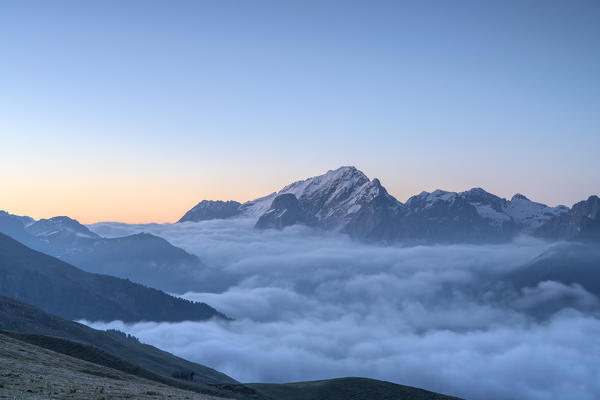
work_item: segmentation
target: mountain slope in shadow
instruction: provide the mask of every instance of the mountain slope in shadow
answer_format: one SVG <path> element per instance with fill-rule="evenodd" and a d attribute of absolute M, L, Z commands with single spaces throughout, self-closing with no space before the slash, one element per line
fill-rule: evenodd
<path fill-rule="evenodd" d="M 0 210 L 0 231 L 33 249 L 58 258 L 88 272 L 106 274 L 126 279 L 173 293 L 182 293 L 192 290 L 198 290 L 206 280 L 206 267 L 199 258 L 171 244 L 163 238 L 147 233 L 138 233 L 123 237 L 103 238 L 75 220 L 65 216 L 36 220 L 29 217 L 13 215 Z"/>
<path fill-rule="evenodd" d="M 205 320 L 213 317 L 227 318 L 207 304 L 191 302 L 139 284 L 110 276 L 88 273 L 53 257 L 33 250 L 5 235 L 0 234 L 0 295 L 8 296 L 39 307 L 45 311 L 72 320 L 83 319 L 94 321 L 105 321 L 120 320 L 129 322 L 142 321 L 162 321 Z"/>

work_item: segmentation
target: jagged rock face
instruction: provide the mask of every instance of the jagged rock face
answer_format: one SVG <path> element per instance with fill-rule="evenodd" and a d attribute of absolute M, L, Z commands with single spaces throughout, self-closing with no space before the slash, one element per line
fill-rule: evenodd
<path fill-rule="evenodd" d="M 259 212 L 265 208 L 264 203 L 286 194 L 295 196 L 299 204 L 303 223 L 322 229 L 343 232 L 357 238 L 377 240 L 392 240 L 398 228 L 397 221 L 402 204 L 386 192 L 377 179 L 371 181 L 360 171 L 353 167 L 343 167 L 327 172 L 326 174 L 290 184 L 277 193 L 277 197 L 273 194 L 242 205 L 248 215 Z M 269 220 L 274 212 L 271 206 L 260 218 L 269 216 Z M 264 221 L 256 226 L 264 227 Z"/>
<path fill-rule="evenodd" d="M 185 214 L 178 222 L 182 222 L 191 221 L 195 222 L 207 220 L 229 218 L 240 214 L 240 209 L 241 203 L 234 201 L 221 201 L 203 200 Z"/>
<path fill-rule="evenodd" d="M 405 205 L 406 209 L 403 218 L 403 227 L 400 239 L 411 242 L 470 242 L 495 241 L 502 230 L 491 224 L 482 217 L 475 206 L 468 201 L 466 197 L 454 192 L 449 192 L 438 190 L 431 193 L 424 192 L 409 199 Z"/>
<path fill-rule="evenodd" d="M 507 240 L 519 233 L 531 233 L 538 227 L 556 216 L 566 212 L 568 208 L 563 206 L 549 207 L 543 204 L 532 202 L 523 195 L 517 194 L 509 201 L 487 192 L 479 187 L 463 192 L 450 192 L 438 190 L 431 193 L 423 192 L 416 196 L 411 197 L 406 203 L 406 213 L 404 221 L 405 228 L 402 236 L 404 240 L 414 240 L 455 242 L 459 241 L 478 242 L 491 242 Z"/>
<path fill-rule="evenodd" d="M 535 233 L 538 236 L 553 239 L 564 239 L 568 240 L 572 239 L 591 240 L 600 241 L 600 198 L 597 196 L 590 196 L 587 200 L 576 203 L 571 210 L 566 213 L 556 216 L 540 227 Z"/>
<path fill-rule="evenodd" d="M 362 192 L 364 192 L 364 186 L 370 184 L 369 180 L 364 174 L 353 167 L 342 167 L 336 170 L 327 172 L 326 174 L 290 184 L 282 189 L 278 194 L 291 193 L 297 197 L 305 211 L 310 215 L 314 216 L 319 220 L 325 220 L 329 218 L 332 213 L 340 213 L 344 211 L 348 211 L 352 212 L 356 206 L 355 198 Z"/>
<path fill-rule="evenodd" d="M 363 186 L 357 193 L 352 201 L 353 205 L 346 210 L 346 214 L 339 216 L 343 223 L 342 232 L 347 233 L 352 237 L 378 241 L 393 241 L 398 238 L 404 223 L 401 218 L 404 210 L 403 205 L 387 192 L 385 188 L 381 185 L 378 179 L 374 179 Z"/>
<path fill-rule="evenodd" d="M 285 227 L 299 223 L 303 223 L 306 222 L 304 212 L 301 208 L 298 200 L 294 194 L 288 193 L 277 196 L 274 199 L 269 210 L 262 215 L 258 220 L 255 227 L 259 229 L 282 229 Z"/>
<path fill-rule="evenodd" d="M 336 230 L 348 233 L 354 236 L 365 237 L 379 224 L 374 220 L 366 221 L 368 215 L 379 221 L 384 218 L 382 214 L 396 213 L 401 206 L 399 202 L 388 194 L 377 179 L 371 181 L 360 171 L 353 167 L 343 167 L 326 173 L 326 174 L 291 184 L 282 189 L 279 193 L 294 193 L 299 201 L 303 210 L 313 219 L 316 226 L 326 230 Z"/>
<path fill-rule="evenodd" d="M 511 217 L 519 226 L 523 233 L 531 233 L 550 220 L 555 217 L 568 212 L 569 208 L 563 205 L 552 207 L 539 203 L 530 200 L 522 194 L 515 194 L 505 209 L 505 213 Z"/>

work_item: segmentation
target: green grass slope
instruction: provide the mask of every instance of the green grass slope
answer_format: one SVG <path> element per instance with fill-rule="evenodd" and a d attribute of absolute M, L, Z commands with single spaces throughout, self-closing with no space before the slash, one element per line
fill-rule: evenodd
<path fill-rule="evenodd" d="M 92 329 L 82 324 L 66 320 L 47 313 L 35 307 L 10 298 L 0 297 L 0 329 L 10 331 L 58 337 L 76 341 L 97 347 L 112 355 L 126 360 L 159 375 L 171 376 L 174 371 L 185 370 L 194 371 L 197 382 L 210 383 L 226 383 L 233 384 L 237 383 L 233 378 L 205 366 L 188 361 L 149 345 L 143 344 L 103 331 Z"/>

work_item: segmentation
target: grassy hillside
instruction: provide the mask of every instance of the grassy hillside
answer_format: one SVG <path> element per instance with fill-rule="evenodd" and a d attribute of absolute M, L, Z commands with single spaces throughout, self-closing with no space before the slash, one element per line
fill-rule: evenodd
<path fill-rule="evenodd" d="M 266 400 L 254 390 L 239 384 L 224 383 L 218 384 L 213 384 L 193 382 L 157 374 L 121 358 L 106 352 L 94 346 L 58 337 L 5 331 L 0 331 L 0 335 L 2 335 L 65 355 L 105 367 L 120 371 L 137 377 L 184 390 L 221 397 L 234 398 L 241 400 Z"/>
<path fill-rule="evenodd" d="M 175 371 L 184 370 L 194 371 L 197 382 L 214 383 L 237 383 L 235 380 L 217 371 L 199 364 L 193 363 L 151 346 L 139 343 L 108 332 L 93 329 L 81 324 L 49 314 L 37 308 L 6 297 L 0 297 L 0 329 L 10 331 L 59 337 L 68 339 L 94 346 L 112 355 L 126 360 L 159 375 L 171 376 Z"/>
<path fill-rule="evenodd" d="M 164 321 L 205 320 L 212 317 L 227 318 L 207 304 L 193 302 L 171 296 L 161 291 L 110 276 L 88 273 L 55 258 L 33 250 L 5 235 L 0 234 L 0 295 L 11 297 L 36 306 L 50 313 L 72 320 L 83 319 L 95 321 L 104 321 L 121 320 L 129 322 L 140 321 Z"/>
<path fill-rule="evenodd" d="M 165 399 L 218 400 L 219 398 L 176 388 L 72 357 L 46 349 L 0 334 L 0 397 L 15 399 L 47 399 L 51 398 L 70 399 Z"/>

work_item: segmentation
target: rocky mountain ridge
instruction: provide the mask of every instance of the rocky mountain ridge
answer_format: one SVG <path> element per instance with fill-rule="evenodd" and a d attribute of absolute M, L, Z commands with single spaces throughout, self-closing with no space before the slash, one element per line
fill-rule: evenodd
<path fill-rule="evenodd" d="M 453 192 L 438 190 L 431 192 L 422 192 L 402 203 L 389 194 L 378 179 L 371 180 L 362 172 L 354 167 L 348 166 L 332 170 L 324 174 L 290 184 L 279 191 L 243 204 L 232 202 L 201 202 L 202 217 L 194 220 L 191 209 L 184 217 L 187 222 L 221 218 L 223 208 L 226 203 L 229 211 L 227 218 L 256 218 L 256 227 L 261 229 L 272 228 L 279 229 L 299 223 L 329 231 L 338 231 L 359 239 L 393 242 L 398 241 L 411 243 L 478 242 L 502 242 L 521 234 L 546 237 L 553 239 L 572 239 L 580 236 L 576 235 L 579 224 L 593 225 L 597 218 L 597 211 L 585 221 L 579 215 L 586 212 L 577 211 L 581 206 L 574 206 L 573 210 L 565 206 L 550 207 L 530 200 L 522 194 L 515 194 L 509 201 L 476 187 L 463 192 Z M 575 228 L 557 228 L 568 223 Z M 587 200 L 593 203 L 597 196 L 592 196 Z M 558 226 L 552 230 L 548 226 Z"/>

